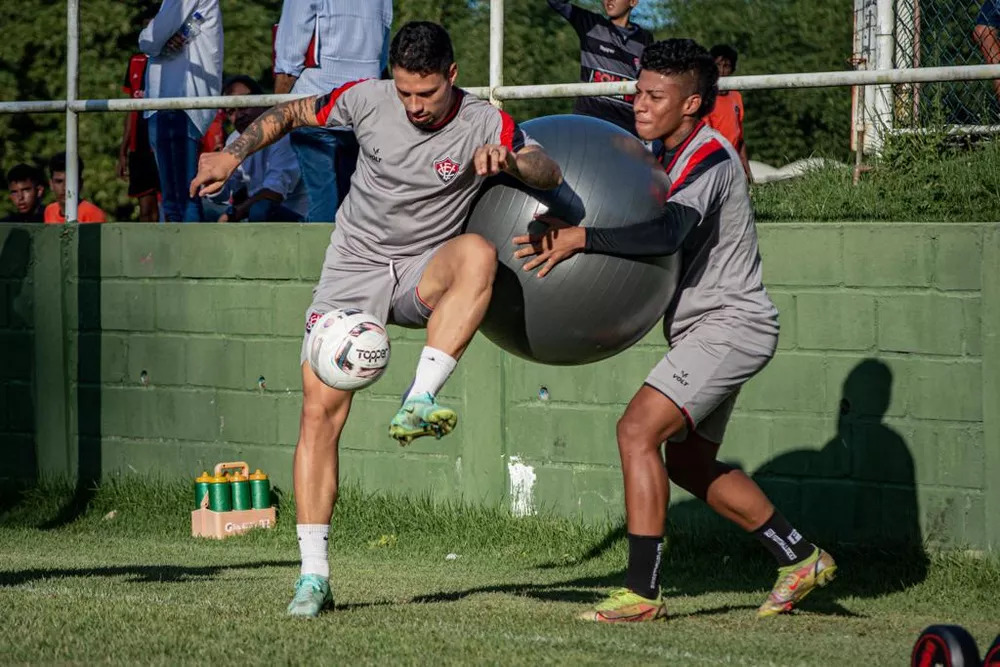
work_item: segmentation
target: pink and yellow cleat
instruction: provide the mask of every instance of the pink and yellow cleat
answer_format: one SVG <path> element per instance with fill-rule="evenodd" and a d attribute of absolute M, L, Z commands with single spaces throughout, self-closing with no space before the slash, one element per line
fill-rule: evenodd
<path fill-rule="evenodd" d="M 611 592 L 609 597 L 591 609 L 577 617 L 582 620 L 603 623 L 615 623 L 652 621 L 667 618 L 666 606 L 661 593 L 654 599 L 645 598 L 625 587 Z"/>
<path fill-rule="evenodd" d="M 816 548 L 813 554 L 804 561 L 779 569 L 779 576 L 772 590 L 757 612 L 757 618 L 764 618 L 791 611 L 791 609 L 817 587 L 824 587 L 834 579 L 837 567 L 833 558 L 823 550 Z"/>

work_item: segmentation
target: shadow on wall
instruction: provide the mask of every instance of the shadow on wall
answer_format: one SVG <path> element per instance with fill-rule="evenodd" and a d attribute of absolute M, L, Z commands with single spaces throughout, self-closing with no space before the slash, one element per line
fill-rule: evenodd
<path fill-rule="evenodd" d="M 926 579 L 928 563 L 921 535 L 913 458 L 902 436 L 882 421 L 891 398 L 892 374 L 888 366 L 877 359 L 865 359 L 852 369 L 844 381 L 835 436 L 827 442 L 785 452 L 764 463 L 751 475 L 791 523 L 809 539 L 830 550 L 838 560 L 841 575 L 825 597 L 875 597 L 914 586 Z M 693 596 L 712 591 L 750 591 L 768 588 L 774 580 L 773 563 L 755 540 L 713 513 L 702 501 L 693 499 L 673 504 L 668 513 L 670 547 L 664 565 L 664 586 L 676 592 Z M 582 560 L 596 559 L 626 537 L 623 523 L 587 551 Z M 574 585 L 621 585 L 623 570 L 587 581 L 568 582 Z M 830 613 L 850 613 L 838 605 L 825 605 Z M 823 596 L 817 602 L 813 607 L 823 607 Z M 730 564 L 741 563 L 735 571 Z"/>
<path fill-rule="evenodd" d="M 33 292 L 29 275 L 33 250 L 31 233 L 21 228 L 0 226 L 0 332 L 0 512 L 16 500 L 19 491 L 37 482 L 37 468 L 34 377 L 35 355 L 33 311 Z"/>
<path fill-rule="evenodd" d="M 101 237 L 104 225 L 80 225 L 76 228 L 78 260 L 77 300 L 78 304 L 77 335 L 76 433 L 75 438 L 77 445 L 75 494 L 50 522 L 41 525 L 43 529 L 52 529 L 71 523 L 85 512 L 95 492 L 102 470 L 101 435 Z"/>

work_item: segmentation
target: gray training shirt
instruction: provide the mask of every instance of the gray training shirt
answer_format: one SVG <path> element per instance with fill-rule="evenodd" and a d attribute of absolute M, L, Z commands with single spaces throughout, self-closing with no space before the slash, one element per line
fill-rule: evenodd
<path fill-rule="evenodd" d="M 459 234 L 472 202 L 484 179 L 474 172 L 473 153 L 484 144 L 501 144 L 513 151 L 536 142 L 528 138 L 509 115 L 457 88 L 454 106 L 434 129 L 420 129 L 409 122 L 392 80 L 368 80 L 346 84 L 318 100 L 317 119 L 326 127 L 353 126 L 361 150 L 348 194 L 339 208 L 331 241 L 347 265 L 364 267 L 387 264 L 391 260 L 419 255 Z"/>
<path fill-rule="evenodd" d="M 700 214 L 701 219 L 684 240 L 680 253 L 682 265 L 678 290 L 666 314 L 665 326 L 668 340 L 673 346 L 688 333 L 696 329 L 700 335 L 721 337 L 720 341 L 746 348 L 772 348 L 778 331 L 777 311 L 764 288 L 754 216 L 743 170 L 738 156 L 732 146 L 715 130 L 701 124 L 678 149 L 669 164 L 664 164 L 672 183 L 668 200 L 692 208 Z M 742 332 L 739 339 L 732 339 L 733 330 Z"/>

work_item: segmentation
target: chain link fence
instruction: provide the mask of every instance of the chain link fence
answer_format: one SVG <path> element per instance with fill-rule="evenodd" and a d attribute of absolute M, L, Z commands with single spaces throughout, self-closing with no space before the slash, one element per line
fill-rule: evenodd
<path fill-rule="evenodd" d="M 945 137 L 1000 135 L 1000 100 L 991 80 L 866 86 L 853 88 L 853 117 L 852 150 L 857 151 L 859 166 L 863 155 L 877 156 L 889 152 L 894 158 L 903 157 Z M 860 70 L 977 65 L 989 62 L 984 56 L 976 26 L 984 0 L 854 0 L 854 45 L 851 64 Z M 1000 20 L 1000 0 L 988 0 L 986 9 L 995 9 Z"/>

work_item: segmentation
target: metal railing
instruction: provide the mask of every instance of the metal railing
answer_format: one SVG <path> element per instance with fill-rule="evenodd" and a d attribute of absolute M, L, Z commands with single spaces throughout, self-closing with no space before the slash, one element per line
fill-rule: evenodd
<path fill-rule="evenodd" d="M 0 102 L 0 114 L 62 112 L 66 113 L 66 183 L 65 218 L 68 223 L 77 223 L 78 189 L 78 113 L 183 109 L 228 108 L 266 106 L 302 97 L 298 95 L 257 95 L 233 97 L 214 96 L 210 97 L 126 99 L 78 99 L 79 0 L 67 0 L 67 94 L 64 100 Z M 741 91 L 752 90 L 858 86 L 881 86 L 899 84 L 1000 79 L 1000 65 L 973 65 L 891 69 L 892 61 L 882 58 L 874 70 L 818 72 L 740 76 L 720 78 L 720 88 Z M 469 87 L 464 90 L 498 105 L 507 100 L 574 97 L 584 95 L 611 95 L 634 94 L 635 82 L 573 83 L 503 86 L 503 0 L 491 0 L 489 85 L 485 87 Z"/>

